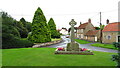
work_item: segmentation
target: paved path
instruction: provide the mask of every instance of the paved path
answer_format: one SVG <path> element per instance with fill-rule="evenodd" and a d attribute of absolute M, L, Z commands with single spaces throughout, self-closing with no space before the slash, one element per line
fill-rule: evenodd
<path fill-rule="evenodd" d="M 90 45 L 95 43 L 90 43 L 88 44 L 79 44 L 80 49 L 81 48 L 85 48 L 95 51 L 108 52 L 114 53 L 118 53 L 118 51 L 116 50 L 103 48 L 91 46 Z M 49 46 L 46 47 L 50 47 L 55 48 L 60 47 L 66 47 L 68 45 L 66 44 L 70 42 L 70 39 L 65 37 L 66 36 L 62 36 L 63 42 L 61 43 L 56 44 Z"/>

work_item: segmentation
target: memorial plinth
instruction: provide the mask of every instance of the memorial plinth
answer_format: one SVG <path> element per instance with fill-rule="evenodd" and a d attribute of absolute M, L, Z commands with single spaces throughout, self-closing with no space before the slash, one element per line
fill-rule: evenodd
<path fill-rule="evenodd" d="M 55 54 L 75 54 L 88 55 L 93 55 L 93 53 L 89 50 L 85 49 L 87 50 L 80 48 L 79 49 L 79 44 L 77 42 L 76 44 L 74 40 L 75 36 L 74 31 L 74 26 L 77 24 L 74 20 L 73 18 L 69 24 L 71 27 L 71 31 L 70 36 L 71 42 L 67 44 L 67 47 L 65 48 L 59 48 L 55 50 Z"/>

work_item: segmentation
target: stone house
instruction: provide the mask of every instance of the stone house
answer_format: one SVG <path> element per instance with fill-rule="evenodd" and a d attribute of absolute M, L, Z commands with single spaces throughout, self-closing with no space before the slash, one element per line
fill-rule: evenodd
<path fill-rule="evenodd" d="M 77 27 L 77 38 L 86 40 L 91 41 L 98 41 L 99 39 L 100 34 L 99 36 L 100 32 L 101 31 L 94 29 L 96 28 L 92 25 L 91 20 L 90 18 L 88 21 L 89 22 L 87 22 L 79 25 L 81 26 Z"/>
<path fill-rule="evenodd" d="M 120 42 L 120 22 L 109 23 L 109 20 L 107 20 L 107 24 L 102 31 L 102 43 L 107 43 Z"/>
<path fill-rule="evenodd" d="M 84 35 L 86 36 L 86 40 L 96 42 L 99 40 L 100 40 L 100 30 L 90 30 Z"/>

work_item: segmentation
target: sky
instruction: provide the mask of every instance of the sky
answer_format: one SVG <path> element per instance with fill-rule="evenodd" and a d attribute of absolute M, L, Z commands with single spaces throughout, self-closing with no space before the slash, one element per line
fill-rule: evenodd
<path fill-rule="evenodd" d="M 70 27 L 69 22 L 70 22 L 72 18 L 73 19 L 77 22 L 77 25 L 74 27 L 78 27 L 80 24 L 80 22 L 84 23 L 88 21 L 89 17 L 91 20 L 93 25 L 95 26 L 99 26 L 100 18 L 100 14 L 99 14 L 101 11 L 102 23 L 104 25 L 106 25 L 106 20 L 109 19 L 110 23 L 115 22 L 119 21 L 118 20 L 118 3 L 120 0 L 1 0 L 0 3 L 0 11 L 4 11 L 6 12 L 14 18 L 14 19 L 19 20 L 20 20 L 20 18 L 24 17 L 26 21 L 32 22 L 33 17 L 35 12 L 38 7 L 40 7 L 42 10 L 47 20 L 47 23 L 51 17 L 53 18 L 56 24 L 58 30 L 59 29 L 63 27 L 68 28 Z"/>

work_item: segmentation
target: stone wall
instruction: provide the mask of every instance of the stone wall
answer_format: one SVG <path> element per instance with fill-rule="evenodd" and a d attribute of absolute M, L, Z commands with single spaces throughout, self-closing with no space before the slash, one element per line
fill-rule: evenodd
<path fill-rule="evenodd" d="M 50 46 L 50 45 L 59 43 L 63 41 L 62 39 L 60 40 L 59 40 L 48 42 L 44 43 L 40 43 L 33 45 L 32 49 L 33 48 L 37 48 L 41 47 Z"/>
<path fill-rule="evenodd" d="M 118 32 L 103 32 L 102 43 L 110 43 L 117 42 Z M 109 39 L 106 38 L 108 35 L 112 37 Z"/>

